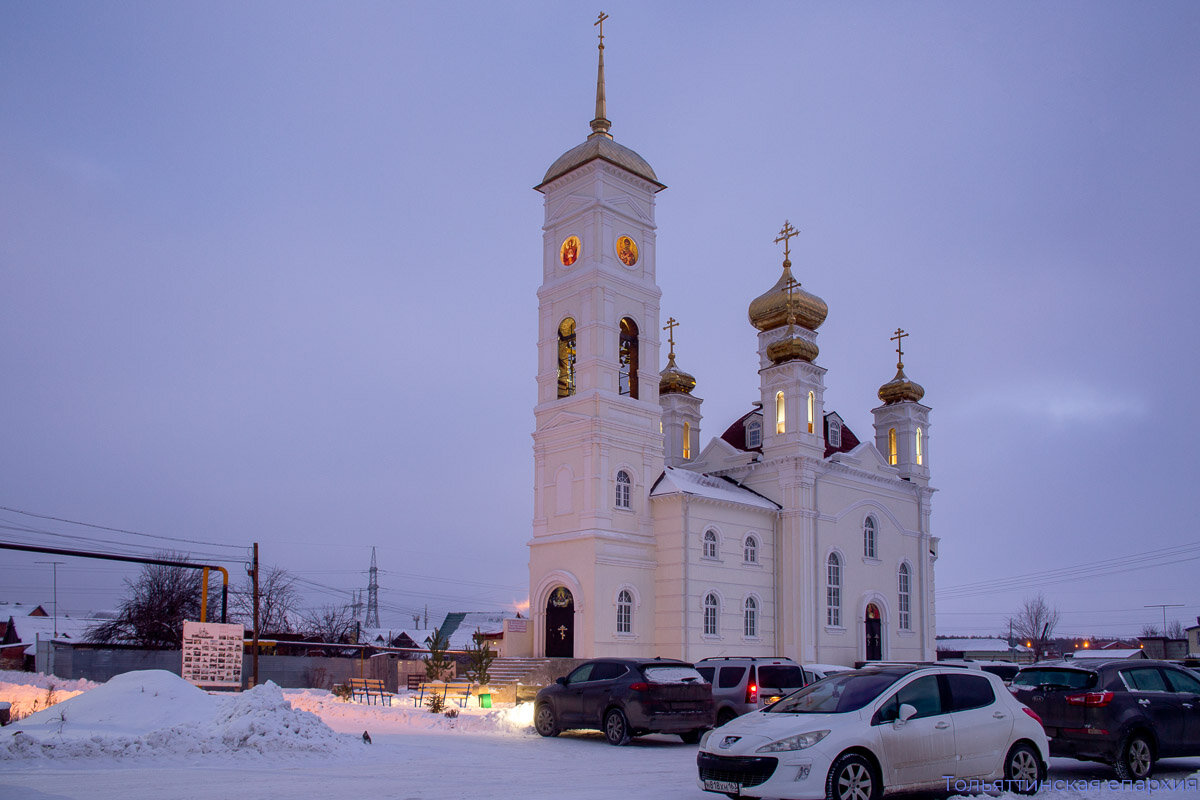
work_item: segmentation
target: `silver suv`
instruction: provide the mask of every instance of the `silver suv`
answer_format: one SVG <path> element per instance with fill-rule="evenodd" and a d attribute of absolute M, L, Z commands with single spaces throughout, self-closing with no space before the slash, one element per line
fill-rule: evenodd
<path fill-rule="evenodd" d="M 716 725 L 720 726 L 740 715 L 762 708 L 818 679 L 791 659 L 779 657 L 709 657 L 696 662 L 695 669 L 710 682 L 716 709 Z"/>

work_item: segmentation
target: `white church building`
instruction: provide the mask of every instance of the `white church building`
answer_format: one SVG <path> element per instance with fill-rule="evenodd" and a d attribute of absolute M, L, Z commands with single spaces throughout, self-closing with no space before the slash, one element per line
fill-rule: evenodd
<path fill-rule="evenodd" d="M 695 379 L 675 364 L 673 320 L 662 321 L 656 271 L 655 198 L 665 187 L 642 156 L 614 141 L 607 121 L 601 32 L 596 108 L 589 137 L 554 161 L 536 189 L 545 195 L 534 440 L 535 496 L 530 555 L 530 654 L 580 658 L 604 656 L 662 656 L 691 660 L 720 655 L 788 656 L 799 661 L 849 664 L 861 660 L 931 660 L 935 657 L 934 576 L 938 539 L 930 533 L 929 408 L 920 402 L 925 392 L 902 371 L 880 388 L 872 435 L 861 441 L 841 417 L 824 406 L 826 368 L 818 364 L 817 331 L 827 315 L 826 303 L 798 287 L 790 268 L 790 224 L 780 234 L 785 256 L 778 282 L 749 304 L 749 323 L 757 332 L 760 383 L 746 414 L 700 449 L 701 409 Z M 671 330 L 666 367 L 659 372 L 661 331 Z"/>

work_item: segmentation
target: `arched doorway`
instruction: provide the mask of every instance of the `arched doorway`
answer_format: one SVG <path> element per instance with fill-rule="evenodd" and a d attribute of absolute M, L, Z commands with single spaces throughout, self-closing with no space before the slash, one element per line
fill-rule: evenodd
<path fill-rule="evenodd" d="M 880 611 L 874 603 L 867 604 L 865 619 L 865 659 L 869 661 L 882 659 L 882 628 Z"/>
<path fill-rule="evenodd" d="M 551 593 L 546 605 L 545 656 L 550 657 L 561 657 L 570 658 L 574 657 L 573 640 L 574 616 L 574 602 L 572 594 L 565 586 L 559 586 Z"/>

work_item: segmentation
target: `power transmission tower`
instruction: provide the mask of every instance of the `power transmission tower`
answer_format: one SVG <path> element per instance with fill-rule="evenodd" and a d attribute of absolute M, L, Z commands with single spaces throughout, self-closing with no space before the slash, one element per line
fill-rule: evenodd
<path fill-rule="evenodd" d="M 369 571 L 368 597 L 365 627 L 370 628 L 379 628 L 380 624 L 378 612 L 378 590 L 376 550 L 373 546 Z"/>

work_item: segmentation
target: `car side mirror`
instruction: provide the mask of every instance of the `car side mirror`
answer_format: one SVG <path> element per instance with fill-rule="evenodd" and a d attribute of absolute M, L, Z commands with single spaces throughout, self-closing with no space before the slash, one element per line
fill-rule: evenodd
<path fill-rule="evenodd" d="M 906 722 L 911 718 L 916 715 L 917 709 L 910 704 L 905 703 L 900 705 L 899 709 L 898 718 L 899 722 Z"/>
<path fill-rule="evenodd" d="M 556 683 L 563 686 L 566 686 L 568 682 L 566 676 L 561 676 L 556 679 Z"/>

